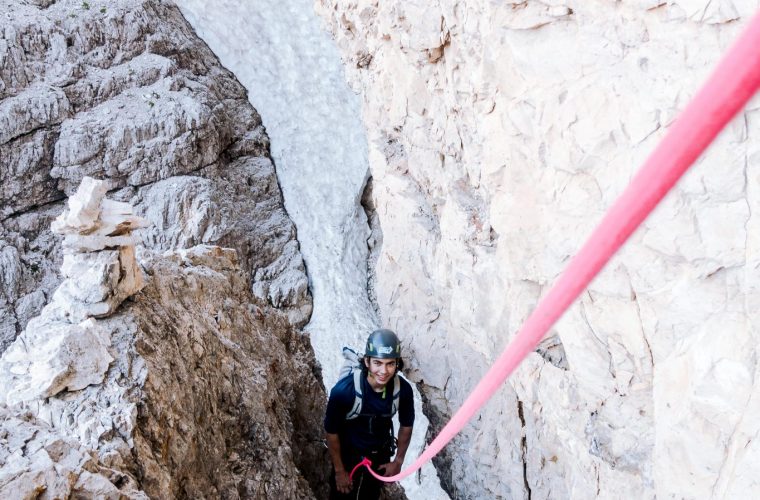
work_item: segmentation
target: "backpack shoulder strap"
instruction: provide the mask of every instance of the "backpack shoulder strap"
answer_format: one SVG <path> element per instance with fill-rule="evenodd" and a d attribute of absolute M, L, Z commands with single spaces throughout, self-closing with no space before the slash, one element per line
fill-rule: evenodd
<path fill-rule="evenodd" d="M 353 405 L 351 409 L 346 416 L 346 420 L 354 419 L 361 414 L 362 406 L 362 401 L 363 397 L 361 380 L 362 374 L 362 370 L 353 370 L 353 379 L 354 395 L 355 397 Z"/>
<path fill-rule="evenodd" d="M 392 409 L 392 415 L 395 415 L 397 413 L 400 393 L 401 383 L 399 375 L 395 375 L 394 378 L 393 396 Z"/>

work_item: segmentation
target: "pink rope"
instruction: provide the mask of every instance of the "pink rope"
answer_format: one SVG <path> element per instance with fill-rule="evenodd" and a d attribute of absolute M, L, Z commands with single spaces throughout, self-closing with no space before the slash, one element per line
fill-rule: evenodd
<path fill-rule="evenodd" d="M 372 463 L 369 459 L 365 457 L 352 469 L 349 475 L 349 480 L 353 482 L 353 477 L 356 472 L 360 467 L 365 466 L 371 471 L 371 467 Z"/>
<path fill-rule="evenodd" d="M 546 333 L 662 199 L 735 114 L 740 111 L 760 86 L 760 13 L 758 13 L 718 66 L 706 83 L 676 121 L 622 194 L 610 209 L 593 233 L 494 364 L 478 384 L 464 403 L 436 438 L 408 469 L 390 477 L 382 477 L 367 467 L 375 478 L 386 482 L 398 481 L 413 473 L 434 456 L 458 433 L 475 413 L 486 403 L 522 360 L 533 350 Z"/>

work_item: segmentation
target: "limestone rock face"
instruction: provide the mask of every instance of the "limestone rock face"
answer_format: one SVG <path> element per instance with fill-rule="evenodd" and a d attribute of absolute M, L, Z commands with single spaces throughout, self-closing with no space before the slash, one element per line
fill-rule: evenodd
<path fill-rule="evenodd" d="M 136 234 L 137 242 L 162 251 L 204 244 L 215 244 L 236 249 L 256 295 L 287 312 L 293 322 L 304 325 L 312 311 L 305 270 L 298 248 L 294 226 L 285 212 L 268 150 L 270 145 L 259 116 L 247 101 L 244 89 L 194 33 L 173 4 L 158 0 L 130 0 L 109 5 L 75 1 L 27 2 L 0 0 L 2 41 L 0 51 L 0 281 L 0 352 L 4 351 L 31 319 L 39 313 L 60 283 L 58 272 L 62 259 L 61 242 L 50 233 L 50 223 L 62 212 L 62 200 L 73 194 L 85 176 L 109 181 L 113 202 L 131 202 L 137 215 L 146 218 L 152 225 Z"/>
<path fill-rule="evenodd" d="M 86 177 L 67 209 L 53 224 L 55 231 L 66 234 L 64 268 L 67 277 L 43 311 L 0 357 L 0 408 L 3 412 L 0 494 L 11 497 L 44 491 L 65 497 L 88 494 L 117 498 L 121 494 L 139 497 L 314 498 L 325 494 L 327 461 L 321 438 L 325 399 L 320 372 L 307 338 L 288 321 L 287 315 L 253 296 L 234 249 L 206 245 L 160 253 L 140 248 L 140 265 L 136 259 L 130 229 L 144 225 L 127 204 L 114 204 L 103 198 L 106 183 Z M 115 258 L 116 271 L 103 274 Z M 127 485 L 139 490 L 122 492 Z M 125 248 L 129 258 L 118 257 Z"/>
<path fill-rule="evenodd" d="M 132 350 L 142 358 L 139 379 L 144 400 L 136 404 L 137 427 L 134 442 L 145 477 L 143 488 L 153 497 L 169 490 L 175 496 L 196 496 L 199 491 L 224 498 L 324 498 L 326 494 L 328 460 L 322 442 L 322 419 L 326 397 L 309 339 L 288 322 L 287 317 L 248 292 L 248 277 L 240 269 L 235 250 L 206 246 L 166 254 L 160 258 L 145 256 L 146 271 L 153 281 L 137 296 L 126 331 L 134 331 Z M 77 408 L 71 402 L 61 409 L 61 417 Z M 112 329 L 120 330 L 115 317 Z"/>
<path fill-rule="evenodd" d="M 242 87 L 195 34 L 173 4 L 159 0 L 130 0 L 114 3 L 0 0 L 0 311 L 0 498 L 30 497 L 165 498 L 324 498 L 327 460 L 321 440 L 325 393 L 308 338 L 299 330 L 312 312 L 308 284 L 293 225 L 284 209 L 263 125 Z"/>
<path fill-rule="evenodd" d="M 3 354 L 0 361 L 0 402 L 12 404 L 31 399 L 47 398 L 65 390 L 79 390 L 89 385 L 101 383 L 104 375 L 113 359 L 107 349 L 110 345 L 110 337 L 92 318 L 110 316 L 125 299 L 139 291 L 144 285 L 142 273 L 136 261 L 131 230 L 147 225 L 144 220 L 134 216 L 131 205 L 104 199 L 108 183 L 85 177 L 76 193 L 68 202 L 68 207 L 52 224 L 54 233 L 65 234 L 62 273 L 66 279 L 54 293 L 52 302 L 44 308 L 41 315 L 29 322 L 27 329 Z"/>
<path fill-rule="evenodd" d="M 385 323 L 402 334 L 413 353 L 413 376 L 424 390 L 430 420 L 442 425 L 459 406 L 572 256 L 756 8 L 751 2 L 624 1 L 620 2 L 528 1 L 508 2 L 319 0 L 316 6 L 343 53 L 348 79 L 362 95 L 369 139 L 373 205 L 377 222 L 376 294 Z M 749 497 L 759 484 L 752 471 L 760 469 L 757 413 L 760 280 L 758 137 L 757 101 L 753 101 L 631 240 L 480 415 L 439 458 L 444 484 L 456 498 L 548 498 Z"/>
<path fill-rule="evenodd" d="M 30 414 L 16 415 L 0 403 L 0 494 L 5 498 L 93 498 L 146 500 L 150 498 L 137 488 L 135 482 L 129 477 L 105 466 L 88 450 L 75 439 L 62 436 L 53 429 Z"/>
<path fill-rule="evenodd" d="M 3 403 L 14 404 L 24 401 L 49 397 L 66 390 L 80 390 L 92 384 L 101 383 L 113 358 L 109 352 L 110 336 L 97 325 L 92 319 L 73 324 L 53 318 L 53 308 L 43 310 L 43 315 L 30 321 L 26 330 L 4 353 L 0 361 L 0 389 L 3 395 Z"/>
<path fill-rule="evenodd" d="M 110 343 L 106 346 L 114 358 L 100 383 L 66 391 L 45 399 L 30 399 L 14 403 L 0 430 L 7 439 L 20 440 L 17 420 L 31 416 L 54 437 L 39 439 L 44 447 L 48 441 L 63 440 L 72 451 L 50 457 L 34 455 L 40 447 L 24 448 L 10 442 L 0 464 L 7 477 L 0 476 L 0 494 L 49 488 L 60 481 L 50 467 L 68 466 L 81 481 L 103 481 L 89 476 L 103 469 L 104 491 L 124 489 L 125 485 L 137 486 L 146 497 L 321 498 L 325 494 L 327 457 L 321 442 L 325 395 L 314 356 L 306 337 L 287 322 L 287 317 L 250 294 L 246 273 L 241 270 L 235 250 L 208 245 L 159 255 L 144 250 L 139 257 L 148 277 L 145 288 L 112 315 L 95 321 Z M 14 350 L 15 344 L 5 354 L 3 361 Z"/>

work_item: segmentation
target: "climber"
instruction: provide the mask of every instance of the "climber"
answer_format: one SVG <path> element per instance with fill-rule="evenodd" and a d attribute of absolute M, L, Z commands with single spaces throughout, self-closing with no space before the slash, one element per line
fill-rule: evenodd
<path fill-rule="evenodd" d="M 380 329 L 369 334 L 360 367 L 354 372 L 342 377 L 331 390 L 324 422 L 330 456 L 333 464 L 330 499 L 378 499 L 383 483 L 373 478 L 363 466 L 351 480 L 348 473 L 365 457 L 371 460 L 375 471 L 385 476 L 392 476 L 400 471 L 410 442 L 414 419 L 413 392 L 410 384 L 397 374 L 403 367 L 399 339 L 392 330 Z M 394 435 L 392 418 L 397 409 L 399 417 L 398 440 Z"/>

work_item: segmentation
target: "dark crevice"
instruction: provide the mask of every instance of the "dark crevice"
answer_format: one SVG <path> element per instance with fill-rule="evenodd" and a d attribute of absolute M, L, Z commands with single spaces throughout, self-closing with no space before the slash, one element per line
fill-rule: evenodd
<path fill-rule="evenodd" d="M 40 10 L 46 10 L 57 3 L 57 0 L 43 0 L 37 3 L 39 3 Z"/>
<path fill-rule="evenodd" d="M 427 385 L 422 381 L 418 381 L 416 385 L 421 397 L 423 412 L 429 422 L 428 429 L 425 438 L 426 444 L 430 444 L 448 422 L 450 417 L 433 404 L 433 400 L 441 400 L 443 395 L 440 389 Z M 441 488 L 445 491 L 448 496 L 453 499 L 463 498 L 464 495 L 452 473 L 452 465 L 454 460 L 455 446 L 454 441 L 441 450 L 437 455 L 432 458 L 432 462 L 437 472 Z"/>
<path fill-rule="evenodd" d="M 373 190 L 373 179 L 368 171 L 368 176 L 365 182 L 360 202 L 365 213 L 370 231 L 370 233 L 366 241 L 369 251 L 367 261 L 367 281 L 366 288 L 369 301 L 375 313 L 376 317 L 381 317 L 375 289 L 376 281 L 376 266 L 382 244 L 382 232 L 379 218 L 377 214 L 372 194 Z"/>
<path fill-rule="evenodd" d="M 56 180 L 50 176 L 50 168 L 53 164 L 55 145 L 60 135 L 60 127 L 57 123 L 49 127 L 39 127 L 34 130 L 13 139 L 0 147 L 0 157 L 11 154 L 10 150 L 16 142 L 31 137 L 30 143 L 35 140 L 34 136 L 39 133 L 42 153 L 38 158 L 34 158 L 32 162 L 27 162 L 27 171 L 33 173 L 29 174 L 33 179 L 39 172 L 45 172 L 47 178 L 36 182 L 24 194 L 30 198 L 30 190 L 34 193 L 33 198 L 38 198 L 38 203 L 26 206 L 22 204 L 14 203 L 25 198 L 19 193 L 12 194 L 10 199 L 2 200 L 5 204 L 4 210 L 0 211 L 0 223 L 17 216 L 60 201 L 66 195 L 56 187 Z M 11 184 L 16 176 L 12 172 L 14 167 L 9 165 L 6 173 L 0 173 L 0 182 Z M 42 191 L 42 195 L 38 197 L 39 192 Z M 18 161 L 23 162 L 22 156 Z M 11 162 L 17 161 L 14 157 Z"/>
<path fill-rule="evenodd" d="M 42 208 L 59 203 L 67 199 L 66 193 L 59 191 L 59 195 L 43 203 L 33 205 L 26 208 L 9 214 L 1 219 L 0 220 L 0 225 L 11 219 L 25 214 L 30 212 L 37 211 Z"/>
<path fill-rule="evenodd" d="M 28 131 L 9 138 L 9 139 L 2 143 L 0 143 L 0 147 L 9 146 L 13 142 L 31 137 L 32 136 L 41 131 L 49 131 L 56 132 L 57 130 L 65 119 L 64 119 L 43 124 L 39 126 L 33 128 Z"/>
<path fill-rule="evenodd" d="M 526 425 L 524 415 L 523 405 L 522 401 L 518 400 L 517 403 L 518 415 L 521 422 L 522 429 L 521 446 L 521 455 L 523 470 L 523 478 L 528 500 L 531 500 L 532 492 L 528 481 L 527 474 L 527 438 L 525 429 Z"/>

